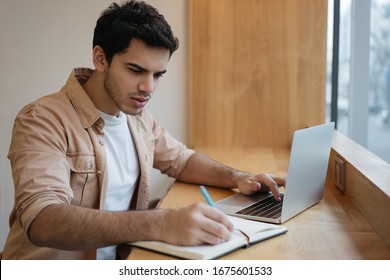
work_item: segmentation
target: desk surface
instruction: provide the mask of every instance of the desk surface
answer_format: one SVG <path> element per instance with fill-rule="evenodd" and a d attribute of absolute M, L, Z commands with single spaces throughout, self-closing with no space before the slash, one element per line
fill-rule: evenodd
<path fill-rule="evenodd" d="M 220 259 L 390 259 L 390 249 L 371 227 L 350 201 L 346 195 L 340 193 L 334 186 L 332 181 L 328 179 L 325 188 L 323 199 L 317 204 L 283 224 L 288 228 L 288 233 L 256 244 L 246 249 L 240 249 L 225 256 Z M 243 149 L 203 148 L 197 150 L 201 151 L 230 166 L 251 172 L 265 172 L 280 175 L 286 175 L 288 166 L 289 150 L 275 150 L 267 148 L 259 149 Z M 171 188 L 160 204 L 159 208 L 175 208 L 191 204 L 196 201 L 204 201 L 198 186 L 184 183 L 176 182 Z M 127 259 L 173 259 L 172 257 L 140 249 L 134 249 Z M 208 191 L 215 201 L 231 195 L 234 191 L 208 187 Z"/>

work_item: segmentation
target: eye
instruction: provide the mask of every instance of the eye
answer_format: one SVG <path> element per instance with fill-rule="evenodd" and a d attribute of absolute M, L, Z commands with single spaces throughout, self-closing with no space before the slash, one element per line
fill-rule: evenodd
<path fill-rule="evenodd" d="M 154 73 L 154 77 L 157 79 L 162 78 L 164 74 L 165 73 L 156 73 L 155 75 Z"/>
<path fill-rule="evenodd" d="M 158 79 L 162 77 L 163 77 L 163 75 L 168 71 L 164 70 L 162 71 L 160 71 L 154 74 L 155 78 Z"/>
<path fill-rule="evenodd" d="M 135 73 L 140 74 L 144 72 L 142 69 L 134 68 L 130 67 L 128 68 L 131 72 Z"/>

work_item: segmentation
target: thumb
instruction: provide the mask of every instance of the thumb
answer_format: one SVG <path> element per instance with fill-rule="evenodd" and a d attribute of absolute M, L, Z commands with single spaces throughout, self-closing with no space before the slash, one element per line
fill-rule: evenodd
<path fill-rule="evenodd" d="M 258 182 L 254 181 L 250 181 L 247 185 L 247 186 L 244 190 L 240 190 L 243 194 L 250 195 L 260 190 L 261 188 L 261 184 Z"/>

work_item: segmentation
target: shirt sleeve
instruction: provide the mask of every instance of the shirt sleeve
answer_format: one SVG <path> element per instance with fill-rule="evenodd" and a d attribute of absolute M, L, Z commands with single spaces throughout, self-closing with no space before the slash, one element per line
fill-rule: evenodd
<path fill-rule="evenodd" d="M 66 146 L 63 128 L 58 122 L 47 114 L 32 106 L 28 106 L 20 112 L 15 121 L 13 131 L 11 144 L 8 156 L 11 164 L 15 188 L 15 202 L 14 211 L 26 234 L 30 225 L 37 215 L 47 206 L 53 204 L 69 203 L 72 199 L 72 192 L 69 185 L 69 168 L 67 163 L 65 154 Z"/>
<path fill-rule="evenodd" d="M 154 137 L 154 144 L 155 146 L 153 167 L 160 170 L 163 173 L 171 177 L 178 178 L 180 174 L 184 168 L 188 160 L 195 152 L 194 150 L 190 149 L 184 144 L 176 139 L 160 124 L 156 122 L 150 114 L 148 114 L 148 118 L 152 125 L 152 129 Z"/>

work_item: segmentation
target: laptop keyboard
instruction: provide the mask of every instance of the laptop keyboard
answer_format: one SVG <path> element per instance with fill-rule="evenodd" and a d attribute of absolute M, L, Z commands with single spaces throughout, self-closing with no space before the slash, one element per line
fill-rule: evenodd
<path fill-rule="evenodd" d="M 255 216 L 268 218 L 275 219 L 280 217 L 281 215 L 282 206 L 282 202 L 279 202 L 274 199 L 273 196 L 269 196 L 271 197 L 266 198 L 247 207 L 235 213 L 236 214 L 246 215 L 251 216 Z"/>

